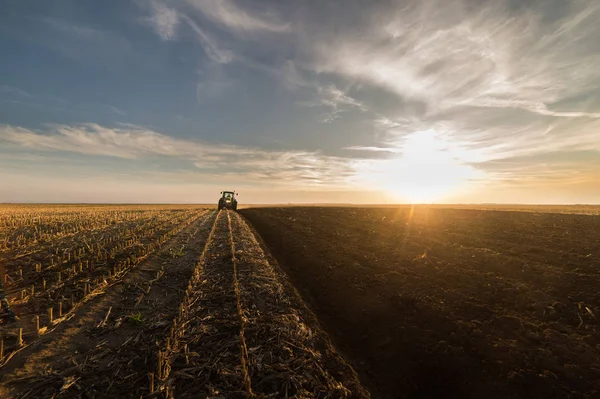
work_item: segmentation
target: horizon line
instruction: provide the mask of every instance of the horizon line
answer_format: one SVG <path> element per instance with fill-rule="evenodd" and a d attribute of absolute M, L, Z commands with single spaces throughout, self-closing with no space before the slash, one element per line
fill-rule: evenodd
<path fill-rule="evenodd" d="M 528 202 L 518 203 L 471 202 L 441 203 L 430 202 L 414 203 L 371 203 L 349 202 L 286 202 L 260 203 L 250 203 L 240 204 L 242 207 L 247 206 L 272 206 L 283 205 L 287 206 L 302 205 L 324 205 L 333 206 L 337 205 L 380 206 L 384 207 L 397 206 L 410 206 L 421 205 L 444 206 L 484 205 L 505 206 L 600 206 L 600 203 L 532 203 Z M 158 202 L 42 202 L 17 201 L 13 202 L 0 202 L 0 205 L 204 205 L 215 206 L 217 204 L 200 202 L 196 203 Z"/>

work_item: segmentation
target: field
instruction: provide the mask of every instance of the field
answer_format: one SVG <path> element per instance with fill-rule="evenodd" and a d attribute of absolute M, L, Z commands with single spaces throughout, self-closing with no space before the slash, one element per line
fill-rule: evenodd
<path fill-rule="evenodd" d="M 0 208 L 0 258 L 7 297 L 21 321 L 0 326 L 0 397 L 5 398 L 186 398 L 209 397 L 241 398 L 252 397 L 368 397 L 368 393 L 360 384 L 354 371 L 335 350 L 311 313 L 276 264 L 270 262 L 248 225 L 237 213 L 190 206 L 4 206 Z"/>
<path fill-rule="evenodd" d="M 524 212 L 459 209 L 420 206 L 415 208 L 305 207 L 257 208 L 245 209 L 240 212 L 250 221 L 331 336 L 335 345 L 351 362 L 374 397 L 390 398 L 600 398 L 600 341 L 598 316 L 600 312 L 600 216 L 550 213 L 558 209 L 526 207 Z M 593 214 L 597 208 L 575 210 Z"/>
<path fill-rule="evenodd" d="M 21 321 L 0 325 L 0 397 L 7 398 L 420 398 L 600 398 L 600 219 L 594 206 L 565 209 L 525 207 L 521 211 L 439 207 L 253 207 L 234 212 L 199 206 L 29 205 L 1 205 L 0 210 L 0 269 L 8 299 Z"/>

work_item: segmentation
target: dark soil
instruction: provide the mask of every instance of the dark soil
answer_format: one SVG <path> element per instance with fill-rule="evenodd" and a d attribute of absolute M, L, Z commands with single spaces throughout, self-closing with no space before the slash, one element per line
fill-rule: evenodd
<path fill-rule="evenodd" d="M 245 209 L 241 212 L 253 225 L 329 333 L 337 346 L 350 360 L 375 398 L 600 398 L 600 337 L 598 333 L 600 312 L 600 216 L 521 212 L 419 208 L 383 208 L 286 207 Z"/>

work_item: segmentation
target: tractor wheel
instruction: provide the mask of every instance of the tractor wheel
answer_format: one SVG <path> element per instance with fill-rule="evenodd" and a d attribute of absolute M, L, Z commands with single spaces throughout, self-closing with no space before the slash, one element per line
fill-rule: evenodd
<path fill-rule="evenodd" d="M 232 209 L 235 211 L 237 211 L 237 203 L 236 203 L 232 205 Z"/>

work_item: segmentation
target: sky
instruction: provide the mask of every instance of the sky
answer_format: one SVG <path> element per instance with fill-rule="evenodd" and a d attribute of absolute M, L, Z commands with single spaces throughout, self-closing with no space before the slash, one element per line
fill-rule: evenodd
<path fill-rule="evenodd" d="M 600 203 L 600 23 L 600 3 L 596 0 L 304 0 L 55 0 L 6 0 L 0 8 L 0 202 L 109 202 L 214 203 L 222 190 L 237 190 L 240 204 L 247 203 Z"/>

